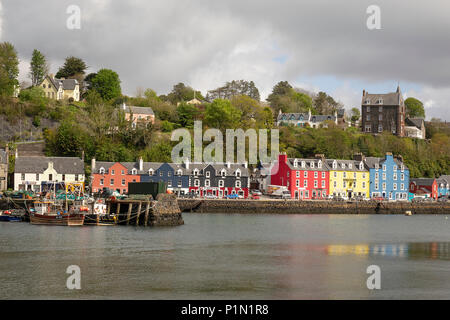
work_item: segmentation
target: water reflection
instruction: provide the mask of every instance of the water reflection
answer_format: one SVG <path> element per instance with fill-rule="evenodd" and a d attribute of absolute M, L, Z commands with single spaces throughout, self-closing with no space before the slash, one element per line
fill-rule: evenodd
<path fill-rule="evenodd" d="M 431 259 L 450 260 L 450 242 L 420 242 L 418 243 L 392 244 L 369 244 L 347 245 L 330 245 L 326 246 L 326 252 L 328 255 L 339 256 L 347 255 L 368 256 L 372 257 L 379 256 L 413 259 Z"/>

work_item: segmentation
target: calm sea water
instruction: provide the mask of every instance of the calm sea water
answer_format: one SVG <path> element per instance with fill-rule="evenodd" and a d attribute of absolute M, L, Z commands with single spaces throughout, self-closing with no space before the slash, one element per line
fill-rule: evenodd
<path fill-rule="evenodd" d="M 0 223 L 0 298 L 5 299 L 402 299 L 450 299 L 450 219 L 443 216 L 321 215 L 250 215 L 228 214 L 184 214 L 185 226 L 169 228 L 101 227 L 86 227 L 76 228 L 35 226 L 25 223 Z M 66 285 L 68 265 L 78 265 L 81 269 L 81 290 L 67 290 Z M 366 270 L 369 265 L 378 265 L 381 269 L 381 290 L 368 290 L 366 284 L 368 276 Z"/>

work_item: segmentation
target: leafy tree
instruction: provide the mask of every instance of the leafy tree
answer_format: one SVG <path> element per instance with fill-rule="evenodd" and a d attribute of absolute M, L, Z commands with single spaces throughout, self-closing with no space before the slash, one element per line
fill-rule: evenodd
<path fill-rule="evenodd" d="M 102 98 L 102 99 L 107 100 L 111 100 L 117 98 L 121 96 L 121 90 L 120 81 L 119 77 L 117 73 L 109 69 L 101 69 L 97 74 L 92 80 L 92 89 L 98 92 Z"/>
<path fill-rule="evenodd" d="M 423 103 L 419 100 L 415 98 L 411 97 L 410 97 L 405 100 L 406 111 L 406 115 L 411 118 L 425 118 L 425 112 Z"/>
<path fill-rule="evenodd" d="M 359 120 L 361 115 L 360 112 L 359 108 L 352 108 L 351 111 L 351 119 L 352 123 L 354 123 Z"/>
<path fill-rule="evenodd" d="M 319 92 L 314 99 L 314 106 L 318 114 L 330 114 L 334 112 L 339 106 L 339 104 L 330 96 L 327 93 L 323 92 Z"/>
<path fill-rule="evenodd" d="M 71 56 L 71 57 L 66 58 L 64 65 L 61 67 L 56 75 L 56 78 L 68 78 L 73 77 L 78 74 L 80 74 L 84 75 L 87 68 L 87 66 L 83 60 L 82 59 Z"/>
<path fill-rule="evenodd" d="M 207 101 L 212 101 L 216 99 L 231 99 L 236 96 L 240 96 L 244 95 L 249 97 L 257 101 L 261 100 L 260 99 L 260 94 L 253 81 L 238 80 L 234 80 L 226 83 L 223 87 L 208 91 L 207 97 Z"/>
<path fill-rule="evenodd" d="M 197 108 L 193 105 L 191 105 L 183 102 L 178 105 L 178 106 L 176 110 L 178 115 L 178 122 L 182 127 L 191 128 L 192 128 L 195 120 L 199 112 Z"/>
<path fill-rule="evenodd" d="M 17 79 L 19 74 L 19 60 L 17 54 L 17 52 L 12 44 L 8 42 L 2 42 L 0 45 L 0 95 L 6 95 L 11 96 L 14 92 L 15 86 L 20 85 Z"/>
<path fill-rule="evenodd" d="M 30 66 L 30 77 L 32 82 L 32 86 L 37 86 L 41 84 L 48 72 L 49 68 L 45 57 L 41 52 L 36 49 L 33 52 L 31 61 Z"/>
<path fill-rule="evenodd" d="M 216 99 L 210 104 L 206 107 L 205 114 L 205 120 L 206 124 L 210 127 L 219 129 L 223 131 L 227 129 L 232 129 L 237 127 L 242 114 L 240 110 L 233 106 L 229 100 L 220 99 Z"/>
<path fill-rule="evenodd" d="M 200 100 L 204 99 L 200 91 L 196 91 L 192 88 L 191 87 L 187 86 L 183 83 L 179 83 L 175 85 L 174 86 L 172 90 L 167 96 L 168 101 L 175 105 L 180 102 L 187 101 L 194 99 L 194 97 Z"/>

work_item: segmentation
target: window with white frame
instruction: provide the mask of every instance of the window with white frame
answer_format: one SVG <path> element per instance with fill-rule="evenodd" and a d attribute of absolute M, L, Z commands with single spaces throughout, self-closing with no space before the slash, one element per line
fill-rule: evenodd
<path fill-rule="evenodd" d="M 99 173 L 101 174 L 105 174 L 105 170 L 102 166 L 102 168 L 100 168 Z"/>
<path fill-rule="evenodd" d="M 300 186 L 300 181 L 298 180 L 296 180 L 296 187 L 299 188 Z"/>
<path fill-rule="evenodd" d="M 205 187 L 210 187 L 210 181 L 211 180 L 207 179 L 205 181 Z"/>
<path fill-rule="evenodd" d="M 308 186 L 308 180 L 304 180 L 304 188 L 307 188 Z"/>
<path fill-rule="evenodd" d="M 219 187 L 224 187 L 224 180 L 219 180 Z"/>
<path fill-rule="evenodd" d="M 322 179 L 325 179 L 326 178 L 326 174 L 324 170 L 322 173 Z"/>
<path fill-rule="evenodd" d="M 314 180 L 314 188 L 317 188 L 318 186 L 318 181 L 316 180 Z"/>
<path fill-rule="evenodd" d="M 200 180 L 199 179 L 195 179 L 194 181 L 194 185 L 195 187 L 199 187 L 200 185 Z"/>
<path fill-rule="evenodd" d="M 136 175 L 137 173 L 137 171 L 134 167 L 132 170 L 132 175 Z"/>
<path fill-rule="evenodd" d="M 241 181 L 239 180 L 237 180 L 235 186 L 236 184 L 236 188 L 241 188 Z"/>
<path fill-rule="evenodd" d="M 296 171 L 296 177 L 299 178 L 300 176 L 300 171 Z"/>
<path fill-rule="evenodd" d="M 314 173 L 314 178 L 318 178 L 318 173 L 316 170 Z"/>
<path fill-rule="evenodd" d="M 206 173 L 206 177 L 209 178 L 210 177 L 210 173 L 208 170 Z"/>
<path fill-rule="evenodd" d="M 325 188 L 325 182 L 323 179 L 321 182 L 321 187 L 324 188 Z"/>
<path fill-rule="evenodd" d="M 154 174 L 154 170 L 153 169 L 149 169 L 148 174 L 150 175 L 148 176 L 153 176 Z"/>
<path fill-rule="evenodd" d="M 307 178 L 308 176 L 308 171 L 304 171 L 304 178 Z"/>

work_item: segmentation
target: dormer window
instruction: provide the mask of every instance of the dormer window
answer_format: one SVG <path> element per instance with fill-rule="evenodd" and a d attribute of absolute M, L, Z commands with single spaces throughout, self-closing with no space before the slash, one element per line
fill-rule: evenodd
<path fill-rule="evenodd" d="M 345 169 L 346 165 L 345 167 L 345 163 L 342 163 L 341 166 L 342 169 Z"/>
<path fill-rule="evenodd" d="M 177 172 L 178 176 L 181 176 L 182 175 L 182 171 L 180 168 Z"/>
<path fill-rule="evenodd" d="M 315 166 L 314 162 L 310 162 L 310 167 L 312 168 L 316 167 Z"/>
<path fill-rule="evenodd" d="M 359 169 L 362 170 L 364 169 L 364 166 L 362 162 L 359 164 Z"/>
<path fill-rule="evenodd" d="M 303 168 L 307 167 L 306 166 L 306 165 L 305 161 L 302 161 L 301 166 Z"/>
<path fill-rule="evenodd" d="M 377 101 L 378 104 L 383 104 L 383 99 L 381 98 L 380 97 Z"/>
<path fill-rule="evenodd" d="M 298 162 L 296 158 L 294 161 L 294 167 L 297 167 L 298 166 Z"/>
<path fill-rule="evenodd" d="M 337 169 L 337 162 L 335 161 L 334 160 L 332 165 L 333 169 Z"/>
<path fill-rule="evenodd" d="M 378 170 L 379 168 L 379 164 L 375 164 L 375 169 Z"/>
<path fill-rule="evenodd" d="M 322 168 L 322 161 L 319 161 L 318 164 L 318 168 Z"/>
<path fill-rule="evenodd" d="M 351 163 L 348 165 L 349 169 L 352 169 L 352 164 Z"/>
<path fill-rule="evenodd" d="M 99 173 L 101 174 L 105 174 L 105 170 L 102 166 L 102 168 L 100 168 Z"/>
<path fill-rule="evenodd" d="M 210 177 L 210 173 L 208 170 L 206 173 L 206 177 L 209 178 Z"/>
<path fill-rule="evenodd" d="M 238 169 L 236 172 L 236 177 L 241 177 L 241 171 Z"/>
<path fill-rule="evenodd" d="M 148 174 L 150 175 L 148 176 L 153 176 L 154 174 L 154 170 L 153 169 L 149 169 Z"/>
<path fill-rule="evenodd" d="M 198 176 L 199 172 L 198 169 L 194 169 L 193 174 L 194 172 L 194 176 Z"/>
<path fill-rule="evenodd" d="M 132 175 L 136 175 L 137 173 L 137 169 L 133 168 L 132 171 Z"/>

